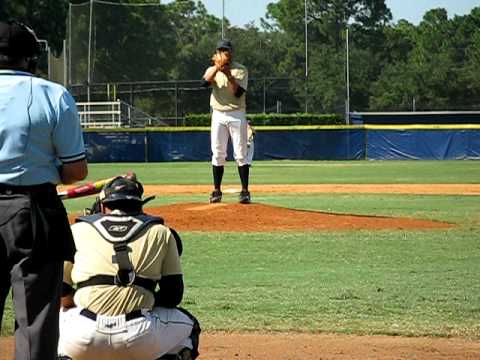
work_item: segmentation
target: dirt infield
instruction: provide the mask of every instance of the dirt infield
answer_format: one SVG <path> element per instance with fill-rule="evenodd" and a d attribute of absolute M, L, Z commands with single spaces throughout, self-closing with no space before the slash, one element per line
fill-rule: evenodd
<path fill-rule="evenodd" d="M 215 204 L 201 203 L 184 203 L 154 208 L 148 208 L 148 212 L 164 217 L 169 225 L 181 231 L 255 231 L 324 230 L 392 229 L 432 229 L 453 227 L 449 223 L 416 219 L 337 214 L 295 210 L 254 203 L 249 205 L 246 212 L 244 205 L 228 203 Z M 378 193 L 401 194 L 423 194 L 480 195 L 480 184 L 316 184 L 288 185 L 271 184 L 267 185 L 251 185 L 252 194 L 259 193 Z M 211 189 L 211 185 L 145 185 L 145 195 L 192 194 L 205 194 L 206 198 Z M 226 196 L 233 196 L 241 190 L 233 186 L 225 186 L 223 190 Z M 213 218 L 222 219 L 222 222 L 211 222 Z"/>
<path fill-rule="evenodd" d="M 382 360 L 386 359 L 397 360 L 472 360 L 480 358 L 480 343 L 461 339 L 419 338 L 392 337 L 386 336 L 358 336 L 331 334 L 273 334 L 251 333 L 246 334 L 234 333 L 203 333 L 201 339 L 200 350 L 201 354 L 198 360 L 328 360 Z M 0 338 L 0 360 L 11 360 L 13 352 L 13 338 Z"/>
<path fill-rule="evenodd" d="M 313 211 L 304 211 L 254 203 L 247 205 L 232 203 L 207 204 L 203 203 L 182 203 L 146 209 L 148 213 L 162 216 L 168 225 L 180 231 L 222 231 L 245 232 L 280 231 L 317 231 L 321 230 L 398 229 L 406 230 L 413 229 L 436 229 L 453 227 L 453 225 L 445 222 L 406 218 L 401 218 L 336 214 Z M 221 219 L 221 221 L 212 221 L 212 219 Z"/>
<path fill-rule="evenodd" d="M 277 333 L 203 333 L 201 339 L 200 360 L 328 360 L 363 360 L 367 359 L 424 360 L 467 360 L 480 359 L 480 342 L 451 338 L 412 338 L 388 336 L 361 336 L 329 334 Z M 183 203 L 148 209 L 148 213 L 162 215 L 168 224 L 180 231 L 278 231 L 301 230 L 305 231 L 375 229 L 442 229 L 452 227 L 449 223 L 416 219 L 333 214 L 313 211 L 302 211 L 254 203 L 247 205 L 232 203 L 213 204 L 203 203 Z M 434 184 L 420 185 L 332 185 L 257 185 L 250 186 L 253 193 L 293 192 L 298 193 L 374 193 L 480 195 L 480 185 Z M 152 186 L 146 185 L 145 189 L 146 195 L 179 194 L 203 194 L 207 197 L 211 187 L 202 185 L 194 186 Z M 13 338 L 0 338 L 0 360 L 12 359 Z M 239 192 L 238 188 L 225 186 L 224 190 L 226 194 Z M 222 222 L 212 222 L 211 218 L 221 218 Z"/>
<path fill-rule="evenodd" d="M 361 193 L 370 194 L 374 193 L 399 194 L 421 194 L 463 195 L 480 195 L 480 184 L 292 184 L 288 185 L 282 184 L 267 184 L 257 185 L 254 184 L 249 187 L 253 194 L 257 193 Z M 207 195 L 212 189 L 210 185 L 144 185 L 146 195 L 191 194 L 203 194 Z M 224 185 L 223 192 L 230 193 L 240 192 L 240 188 L 237 186 Z M 58 191 L 75 187 L 73 184 L 69 186 L 59 186 Z"/>
<path fill-rule="evenodd" d="M 480 195 L 480 184 L 295 184 L 291 185 L 275 184 L 266 184 L 264 185 L 251 185 L 250 189 L 253 194 L 257 193 L 368 193 L 407 194 L 468 195 Z M 212 190 L 210 185 L 147 185 L 144 187 L 147 194 L 207 194 Z M 225 193 L 230 193 L 240 192 L 239 186 L 231 186 L 225 185 L 223 189 Z"/>

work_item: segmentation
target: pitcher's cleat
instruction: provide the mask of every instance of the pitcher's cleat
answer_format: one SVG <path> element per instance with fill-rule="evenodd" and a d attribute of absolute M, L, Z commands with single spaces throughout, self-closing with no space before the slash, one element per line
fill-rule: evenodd
<path fill-rule="evenodd" d="M 250 191 L 241 191 L 240 195 L 239 196 L 239 202 L 243 204 L 247 204 L 251 203 Z"/>
<path fill-rule="evenodd" d="M 222 198 L 222 192 L 219 190 L 215 190 L 211 193 L 209 201 L 211 203 L 217 203 L 221 202 Z"/>

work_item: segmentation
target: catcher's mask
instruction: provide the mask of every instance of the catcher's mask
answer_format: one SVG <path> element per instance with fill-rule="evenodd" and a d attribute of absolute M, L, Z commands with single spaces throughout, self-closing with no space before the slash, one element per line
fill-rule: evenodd
<path fill-rule="evenodd" d="M 129 201 L 141 203 L 142 205 L 149 201 L 155 197 L 150 197 L 142 201 L 143 187 L 141 183 L 135 180 L 119 176 L 115 178 L 104 186 L 99 196 L 100 201 L 105 204 L 112 203 L 118 201 Z"/>

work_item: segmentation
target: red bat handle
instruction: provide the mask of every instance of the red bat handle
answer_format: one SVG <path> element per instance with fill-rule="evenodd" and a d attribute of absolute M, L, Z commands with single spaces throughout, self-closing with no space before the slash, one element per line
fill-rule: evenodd
<path fill-rule="evenodd" d="M 86 196 L 99 193 L 105 184 L 114 179 L 115 178 L 109 178 L 107 179 L 99 180 L 94 183 L 90 183 L 66 190 L 58 194 L 61 199 L 68 199 Z M 122 176 L 136 181 L 136 174 L 133 172 L 129 172 Z"/>
<path fill-rule="evenodd" d="M 97 193 L 98 191 L 96 187 L 93 183 L 89 183 L 82 186 L 66 190 L 66 198 L 73 198 L 78 197 L 85 196 Z"/>

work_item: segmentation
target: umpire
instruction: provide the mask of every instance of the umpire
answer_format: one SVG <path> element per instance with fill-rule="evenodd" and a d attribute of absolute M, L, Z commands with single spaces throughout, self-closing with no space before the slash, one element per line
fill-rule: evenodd
<path fill-rule="evenodd" d="M 52 360 L 57 358 L 58 321 L 63 268 L 63 261 L 73 257 L 74 245 L 65 209 L 56 192 L 56 183 L 69 184 L 87 177 L 87 165 L 81 128 L 74 100 L 67 90 L 61 86 L 34 76 L 36 69 L 36 59 L 40 52 L 39 42 L 32 30 L 17 21 L 0 22 L 0 325 L 6 298 L 11 287 L 15 312 L 15 360 Z"/>

